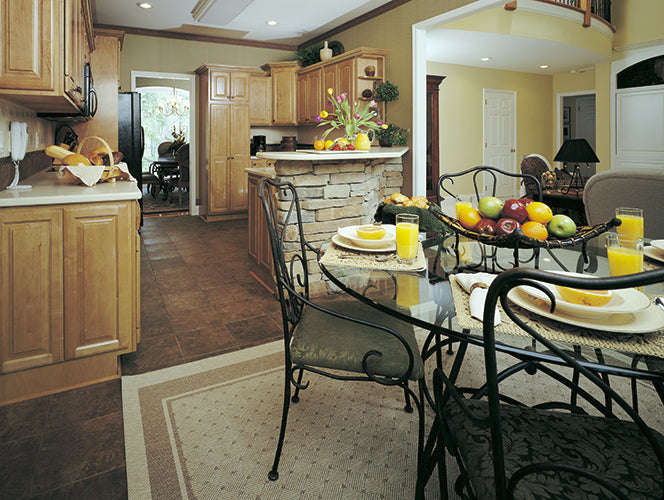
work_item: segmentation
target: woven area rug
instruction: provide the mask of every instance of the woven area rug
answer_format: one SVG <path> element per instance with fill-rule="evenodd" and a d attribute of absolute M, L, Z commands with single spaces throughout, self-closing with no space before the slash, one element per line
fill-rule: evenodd
<path fill-rule="evenodd" d="M 283 385 L 283 342 L 272 343 L 145 374 L 122 378 L 124 425 L 129 499 L 316 499 L 414 499 L 416 468 L 417 417 L 403 412 L 403 396 L 400 391 L 370 383 L 341 382 L 313 375 L 304 375 L 312 383 L 301 395 L 300 402 L 291 406 L 284 448 L 279 469 L 280 479 L 274 483 L 267 479 L 274 455 L 281 416 Z M 524 381 L 525 373 L 506 380 L 506 388 L 526 403 L 555 399 L 550 381 L 540 384 Z M 651 387 L 640 383 L 641 412 L 647 422 L 660 431 L 664 428 L 662 407 Z M 460 385 L 478 386 L 484 378 L 481 350 L 471 347 L 460 376 Z M 426 499 L 441 498 L 435 474 L 427 486 Z M 628 381 L 612 377 L 612 385 L 629 395 Z M 448 474 L 453 479 L 458 473 L 454 460 L 448 460 Z M 443 356 L 446 365 L 453 357 Z M 450 499 L 458 497 L 450 490 Z"/>
<path fill-rule="evenodd" d="M 151 195 L 146 188 L 144 188 L 142 200 L 143 208 L 143 212 L 145 215 L 169 213 L 179 213 L 183 212 L 188 213 L 189 209 L 189 190 L 183 190 L 182 197 L 182 204 L 178 204 L 178 190 L 176 187 L 175 191 L 170 193 L 166 200 L 163 199 L 163 192 L 159 193 L 156 198 Z"/>

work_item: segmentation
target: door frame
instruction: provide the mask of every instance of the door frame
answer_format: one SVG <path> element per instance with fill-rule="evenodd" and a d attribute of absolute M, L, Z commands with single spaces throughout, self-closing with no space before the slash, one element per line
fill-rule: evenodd
<path fill-rule="evenodd" d="M 517 164 L 517 108 L 517 94 L 515 90 L 483 88 L 482 96 L 483 102 L 482 111 L 483 109 L 483 118 L 482 122 L 483 132 L 483 141 L 484 147 L 482 148 L 483 156 L 483 165 L 488 165 L 487 156 L 487 139 L 486 135 L 487 115 L 487 94 L 494 93 L 511 94 L 513 104 L 511 117 L 512 125 L 512 131 L 513 143 L 511 146 L 511 158 L 510 163 L 513 167 L 510 173 L 518 173 Z M 519 186 L 516 181 L 516 178 L 509 178 L 514 180 L 514 196 L 519 196 Z M 488 185 L 486 177 L 483 180 L 485 188 Z M 489 195 L 484 189 L 484 196 Z M 498 168 L 498 165 L 491 165 Z"/>
<path fill-rule="evenodd" d="M 561 147 L 563 140 L 563 102 L 565 97 L 576 97 L 594 95 L 596 100 L 596 89 L 591 89 L 587 90 L 559 93 L 556 94 L 556 144 L 554 150 L 554 157 Z M 554 168 L 563 168 L 562 162 L 554 162 L 552 157 L 551 162 Z M 597 135 L 595 140 L 597 141 Z M 597 106 L 597 99 L 596 101 L 595 100 Z"/>
<path fill-rule="evenodd" d="M 197 187 L 197 165 L 196 161 L 197 157 L 197 149 L 196 120 L 197 115 L 196 98 L 196 76 L 191 74 L 154 72 L 148 71 L 131 71 L 131 87 L 132 91 L 136 91 L 136 79 L 139 77 L 187 80 L 190 99 L 189 133 L 190 155 L 189 212 L 191 216 L 199 216 L 199 208 L 196 202 L 198 196 Z"/>

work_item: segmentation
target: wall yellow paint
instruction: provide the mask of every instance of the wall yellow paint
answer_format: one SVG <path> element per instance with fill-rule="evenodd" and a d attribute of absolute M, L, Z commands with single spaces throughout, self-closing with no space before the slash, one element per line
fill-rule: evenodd
<path fill-rule="evenodd" d="M 554 153 L 551 141 L 553 116 L 550 104 L 550 98 L 552 91 L 552 77 L 518 72 L 490 70 L 474 67 L 429 62 L 427 66 L 427 73 L 446 76 L 440 87 L 439 97 L 440 101 L 440 174 L 459 171 L 483 164 L 483 89 L 516 91 L 517 147 L 516 157 L 519 164 L 522 156 L 537 152 L 552 161 Z M 472 184 L 458 186 L 465 193 L 472 193 Z"/>
<path fill-rule="evenodd" d="M 614 47 L 619 47 L 657 40 L 664 41 L 664 0 L 621 0 L 612 2 L 612 23 L 616 29 L 614 40 Z"/>
<path fill-rule="evenodd" d="M 295 60 L 295 52 L 288 51 L 212 43 L 160 38 L 127 34 L 124 39 L 121 55 L 120 74 L 120 91 L 131 91 L 131 71 L 146 71 L 171 73 L 194 74 L 195 69 L 204 64 L 211 63 L 244 66 L 255 66 L 258 70 L 264 63 L 291 60 Z"/>

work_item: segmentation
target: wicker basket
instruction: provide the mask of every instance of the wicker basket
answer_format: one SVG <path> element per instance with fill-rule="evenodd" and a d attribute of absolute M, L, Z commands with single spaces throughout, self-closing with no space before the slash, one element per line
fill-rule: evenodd
<path fill-rule="evenodd" d="M 558 248 L 569 247 L 584 243 L 593 238 L 621 224 L 620 220 L 615 218 L 605 223 L 592 226 L 586 226 L 578 227 L 576 233 L 571 237 L 563 239 L 550 238 L 546 240 L 539 240 L 525 236 L 520 228 L 508 235 L 492 235 L 480 233 L 467 229 L 455 218 L 450 217 L 440 211 L 435 205 L 431 205 L 428 210 L 438 219 L 446 224 L 456 233 L 479 242 L 504 248 Z"/>
<path fill-rule="evenodd" d="M 108 181 L 109 182 L 115 182 L 115 179 L 127 177 L 125 173 L 116 165 L 114 165 L 114 159 L 113 152 L 108 143 L 103 138 L 96 136 L 87 136 L 79 144 L 76 151 L 78 154 L 82 151 L 84 144 L 90 140 L 98 140 L 106 150 L 109 160 L 109 165 L 104 167 L 104 171 L 99 181 L 100 182 Z"/>

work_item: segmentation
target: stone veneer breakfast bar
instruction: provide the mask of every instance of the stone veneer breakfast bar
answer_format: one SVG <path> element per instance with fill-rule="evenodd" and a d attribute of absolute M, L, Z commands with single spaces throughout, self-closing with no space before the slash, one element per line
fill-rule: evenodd
<path fill-rule="evenodd" d="M 367 152 L 322 152 L 316 151 L 274 152 L 258 153 L 259 157 L 274 163 L 274 173 L 268 169 L 247 169 L 251 181 L 252 176 L 269 176 L 290 182 L 296 187 L 301 203 L 303 226 L 307 239 L 315 248 L 330 239 L 339 227 L 370 223 L 379 203 L 390 194 L 400 191 L 403 184 L 402 157 L 408 150 L 407 146 L 387 148 L 372 148 Z M 315 255 L 309 268 L 311 296 L 325 295 L 333 286 L 325 280 L 317 265 Z M 286 233 L 287 240 L 295 242 L 297 234 Z M 254 200 L 250 200 L 250 208 L 262 209 Z M 250 187 L 249 197 L 255 196 Z M 255 220 L 250 212 L 249 221 Z"/>

